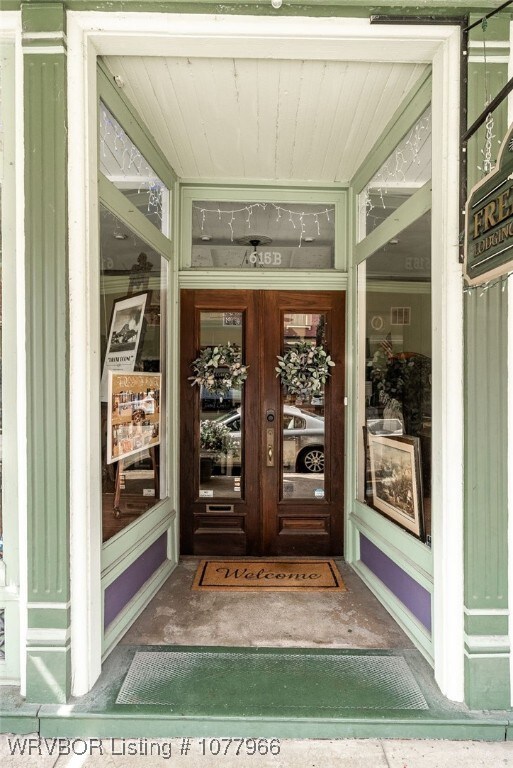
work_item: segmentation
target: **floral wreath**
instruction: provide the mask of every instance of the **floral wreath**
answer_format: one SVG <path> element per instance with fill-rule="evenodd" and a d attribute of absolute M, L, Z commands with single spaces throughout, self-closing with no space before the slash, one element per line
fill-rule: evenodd
<path fill-rule="evenodd" d="M 336 366 L 322 345 L 317 345 L 307 341 L 292 344 L 283 356 L 276 356 L 279 362 L 275 370 L 288 394 L 309 397 L 320 393 L 330 374 L 330 368 Z"/>
<path fill-rule="evenodd" d="M 241 350 L 239 346 L 228 343 L 227 345 L 218 345 L 214 347 L 206 347 L 201 353 L 191 364 L 195 375 L 188 378 L 192 381 L 192 386 L 196 384 L 211 393 L 223 396 L 227 394 L 230 389 L 240 388 L 248 375 L 248 366 L 242 364 Z"/>

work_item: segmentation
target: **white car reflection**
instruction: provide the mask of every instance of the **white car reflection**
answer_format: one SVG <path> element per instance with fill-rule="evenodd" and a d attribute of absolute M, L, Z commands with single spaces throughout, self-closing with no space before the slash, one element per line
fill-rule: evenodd
<path fill-rule="evenodd" d="M 324 445 L 324 434 L 325 430 L 324 417 L 313 414 L 294 406 L 285 406 L 283 413 L 283 466 L 290 471 L 305 473 L 323 473 L 325 464 Z M 229 427 L 233 439 L 240 448 L 241 439 L 241 409 L 238 408 L 225 415 L 218 417 L 215 421 Z M 240 463 L 240 449 L 236 452 L 239 456 L 234 456 L 234 464 Z"/>

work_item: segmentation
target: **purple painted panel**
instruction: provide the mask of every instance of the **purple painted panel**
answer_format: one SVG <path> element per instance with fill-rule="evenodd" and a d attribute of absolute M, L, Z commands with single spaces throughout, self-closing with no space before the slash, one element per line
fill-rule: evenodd
<path fill-rule="evenodd" d="M 419 584 L 408 574 L 384 553 L 364 536 L 360 533 L 360 554 L 361 560 L 390 590 L 427 629 L 431 633 L 431 594 Z"/>
<path fill-rule="evenodd" d="M 110 624 L 136 594 L 144 584 L 167 558 L 167 534 L 165 533 L 157 540 L 114 581 L 106 588 L 104 596 L 104 629 Z"/>

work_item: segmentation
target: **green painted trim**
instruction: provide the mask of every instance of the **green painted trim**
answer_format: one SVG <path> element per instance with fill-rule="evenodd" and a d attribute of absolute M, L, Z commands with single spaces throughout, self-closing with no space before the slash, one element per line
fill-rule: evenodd
<path fill-rule="evenodd" d="M 358 196 L 364 188 L 387 159 L 427 107 L 431 101 L 432 81 L 431 72 L 428 68 L 394 114 L 363 163 L 353 177 L 351 185 Z"/>
<path fill-rule="evenodd" d="M 429 181 L 406 201 L 354 248 L 354 262 L 358 265 L 395 237 L 403 230 L 431 209 L 432 201 L 432 182 Z"/>
<path fill-rule="evenodd" d="M 70 608 L 66 607 L 62 610 L 56 608 L 44 607 L 31 607 L 29 606 L 27 610 L 27 626 L 30 628 L 41 628 L 64 629 L 68 629 L 70 625 Z"/>
<path fill-rule="evenodd" d="M 265 15 L 280 17 L 287 16 L 342 16 L 365 17 L 373 13 L 381 12 L 399 15 L 413 15 L 417 18 L 424 15 L 428 20 L 434 17 L 463 18 L 471 8 L 480 14 L 489 12 L 491 6 L 482 0 L 468 0 L 463 7 L 457 1 L 433 0 L 419 12 L 419 4 L 408 1 L 398 6 L 397 0 L 380 0 L 378 5 L 372 5 L 366 0 L 286 0 L 281 8 L 277 11 L 270 5 L 265 5 L 259 0 L 244 0 L 244 2 L 229 2 L 222 4 L 217 0 L 145 0 L 67 0 L 66 6 L 72 10 L 118 11 L 184 13 L 209 13 Z"/>
<path fill-rule="evenodd" d="M 434 581 L 433 570 L 433 554 L 432 549 L 368 506 L 355 500 L 349 517 L 356 528 L 409 575 L 428 591 L 432 594 Z"/>
<path fill-rule="evenodd" d="M 495 657 L 478 657 L 465 655 L 465 700 L 469 708 L 483 710 L 502 710 L 509 709 L 511 705 L 510 686 L 510 662 L 509 655 L 502 655 Z"/>
<path fill-rule="evenodd" d="M 465 632 L 469 635 L 475 635 L 486 636 L 484 635 L 507 636 L 509 629 L 509 617 L 506 613 L 503 615 L 493 615 L 491 612 L 484 615 L 470 615 L 466 613 L 464 619 L 464 626 Z"/>
<path fill-rule="evenodd" d="M 31 647 L 27 649 L 27 680 L 26 697 L 28 702 L 53 702 L 65 704 L 69 696 L 71 672 L 71 654 L 69 644 L 67 647 L 43 648 L 37 649 Z"/>
<path fill-rule="evenodd" d="M 25 154 L 25 239 L 27 394 L 27 475 L 28 479 L 27 520 L 28 573 L 27 596 L 29 603 L 68 602 L 70 595 L 69 559 L 69 379 L 69 295 L 68 288 L 66 59 L 64 55 L 25 54 L 24 59 Z M 69 648 L 64 638 L 60 648 L 50 647 L 42 639 L 40 650 L 27 649 L 27 699 L 42 702 L 65 702 L 69 694 L 71 681 Z"/>
<path fill-rule="evenodd" d="M 107 628 L 104 634 L 102 645 L 102 663 L 111 652 L 132 624 L 145 609 L 149 603 L 172 573 L 176 567 L 177 563 L 167 559 L 157 570 L 116 618 Z"/>
<path fill-rule="evenodd" d="M 22 17 L 22 29 L 23 33 L 40 32 L 53 32 L 58 31 L 65 32 L 66 28 L 66 2 L 25 2 L 21 3 Z"/>
<path fill-rule="evenodd" d="M 347 225 L 347 202 L 348 198 L 346 189 L 329 189 L 270 186 L 257 186 L 248 183 L 242 186 L 181 186 L 180 204 L 181 214 L 181 257 L 180 268 L 184 270 L 190 268 L 192 244 L 192 206 L 194 201 L 207 200 L 238 203 L 245 202 L 270 202 L 287 204 L 298 203 L 310 203 L 334 206 L 336 219 L 335 234 L 335 270 L 346 271 L 347 267 L 346 233 Z M 296 274 L 295 270 L 288 270 L 287 275 Z"/>
<path fill-rule="evenodd" d="M 13 733 L 19 735 L 38 733 L 40 723 L 39 718 L 35 715 L 15 715 L 5 714 L 0 709 L 0 734 L 9 734 Z"/>
<path fill-rule="evenodd" d="M 179 288 L 196 289 L 208 289 L 217 288 L 221 290 L 230 289 L 285 290 L 290 290 L 292 285 L 294 290 L 314 291 L 319 290 L 347 290 L 347 275 L 343 273 L 331 272 L 305 272 L 297 270 L 284 271 L 258 270 L 255 274 L 247 270 L 237 272 L 229 270 L 207 271 L 189 269 L 179 272 Z"/>
<path fill-rule="evenodd" d="M 465 391 L 465 436 L 464 449 L 465 483 L 464 487 L 465 501 L 464 550 L 465 556 L 465 605 L 470 609 L 508 609 L 508 544 L 507 540 L 508 520 L 508 428 L 505 410 L 507 401 L 508 315 L 508 293 L 499 285 L 481 294 L 478 290 L 466 295 L 465 304 L 465 338 L 464 361 Z"/>
<path fill-rule="evenodd" d="M 464 639 L 464 645 L 465 653 L 470 657 L 474 658 L 480 656 L 491 657 L 510 656 L 510 641 L 508 633 L 501 635 L 491 636 L 487 634 L 482 636 L 465 634 Z"/>
<path fill-rule="evenodd" d="M 15 687 L 3 687 L 0 691 L 0 733 L 5 734 L 11 733 L 19 735 L 30 733 L 37 733 L 39 730 L 38 705 L 34 704 L 27 704 L 19 695 L 19 689 Z"/>
<path fill-rule="evenodd" d="M 98 97 L 114 115 L 125 131 L 149 164 L 165 185 L 171 191 L 177 179 L 177 175 L 171 167 L 156 141 L 135 108 L 123 92 L 114 83 L 112 75 L 103 61 L 99 58 L 97 67 L 98 79 Z"/>
<path fill-rule="evenodd" d="M 489 18 L 484 31 L 481 23 L 469 32 L 470 41 L 481 41 L 484 39 L 488 42 L 505 40 L 509 40 L 509 26 L 512 16 L 512 12 L 511 8 L 506 8 L 504 13 L 497 14 Z M 481 20 L 482 14 L 472 12 L 469 17 L 469 25 Z"/>
<path fill-rule="evenodd" d="M 154 226 L 149 219 L 130 202 L 103 174 L 99 173 L 98 186 L 100 203 L 129 227 L 169 262 L 173 255 L 173 247 L 171 241 Z"/>
<path fill-rule="evenodd" d="M 383 606 L 391 615 L 405 633 L 409 637 L 431 666 L 434 667 L 434 652 L 432 638 L 425 628 L 402 603 L 364 563 L 359 561 L 352 564 L 354 570 Z"/>
<path fill-rule="evenodd" d="M 237 718 L 208 718 L 165 715 L 146 716 L 142 714 L 77 714 L 70 711 L 65 717 L 55 708 L 44 706 L 40 710 L 40 735 L 44 737 L 85 738 L 106 738 L 115 737 L 122 738 L 229 737 L 299 739 L 340 739 L 351 738 L 428 739 L 504 741 L 508 722 L 505 717 L 486 720 L 485 716 L 475 718 L 446 720 L 435 717 L 419 720 L 403 718 L 393 719 L 348 717 L 344 719 L 334 718 L 298 719 L 241 717 Z"/>
<path fill-rule="evenodd" d="M 468 128 L 484 109 L 488 93 L 494 96 L 508 82 L 508 62 L 497 62 L 487 56 L 487 63 L 485 68 L 484 61 L 473 61 L 469 69 L 467 92 L 468 108 L 467 121 Z M 484 124 L 469 141 L 467 147 L 467 186 L 469 190 L 484 177 L 483 166 L 483 151 L 486 138 L 486 127 Z M 507 98 L 494 112 L 494 124 L 493 131 L 495 138 L 492 147 L 492 159 L 496 159 L 500 144 L 508 129 Z"/>
<path fill-rule="evenodd" d="M 470 62 L 485 63 L 485 58 L 487 63 L 502 63 L 505 58 L 509 59 L 510 49 L 509 43 L 504 41 L 502 45 L 496 45 L 491 49 L 489 45 L 482 42 L 470 42 L 469 47 L 468 45 L 469 53 L 468 58 Z M 498 59 L 502 60 L 499 62 L 496 60 Z"/>

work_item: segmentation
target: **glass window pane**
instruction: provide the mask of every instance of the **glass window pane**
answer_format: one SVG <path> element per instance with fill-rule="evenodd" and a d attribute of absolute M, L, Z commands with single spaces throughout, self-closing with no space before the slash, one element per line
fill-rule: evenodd
<path fill-rule="evenodd" d="M 431 178 L 431 106 L 429 106 L 404 137 L 364 189 L 359 196 L 360 223 L 359 240 L 363 239 L 396 210 Z"/>
<path fill-rule="evenodd" d="M 202 387 L 200 393 L 200 415 L 199 434 L 200 446 L 199 493 L 201 498 L 243 498 L 244 449 L 243 388 L 230 388 L 223 391 L 222 380 L 227 371 L 226 366 L 220 365 L 217 372 L 216 379 L 220 386 L 210 391 Z M 200 345 L 202 351 L 228 345 L 235 348 L 240 353 L 242 362 L 244 354 L 243 312 L 201 312 L 200 329 Z"/>
<path fill-rule="evenodd" d="M 282 499 L 305 499 L 323 501 L 325 494 L 324 479 L 325 457 L 324 449 L 325 439 L 325 423 L 324 385 L 315 396 L 303 396 L 291 395 L 282 390 Z M 283 345 L 285 350 L 294 348 L 298 343 L 306 342 L 313 347 L 325 343 L 327 324 L 326 314 L 305 314 L 285 313 L 283 320 Z"/>
<path fill-rule="evenodd" d="M 431 256 L 430 241 L 431 217 L 429 212 L 402 231 L 399 236 L 368 258 L 359 268 L 359 303 L 361 335 L 359 364 L 360 380 L 359 490 L 359 499 L 383 512 L 385 508 L 377 502 L 375 497 L 395 492 L 398 507 L 407 498 L 408 514 L 413 514 L 410 477 L 401 492 L 395 475 L 405 481 L 407 471 L 393 469 L 385 454 L 392 456 L 392 449 L 400 444 L 411 446 L 411 456 L 418 455 L 419 465 L 415 473 L 416 484 L 420 494 L 420 515 L 423 509 L 425 535 L 430 536 L 431 464 L 431 366 L 432 362 L 431 309 Z M 383 467 L 379 470 L 372 465 L 370 448 L 379 442 Z M 385 437 L 387 440 L 375 441 L 373 436 Z"/>
<path fill-rule="evenodd" d="M 100 102 L 99 118 L 100 122 L 100 149 L 99 153 L 100 171 L 164 234 L 169 235 L 169 191 L 104 103 Z"/>
<path fill-rule="evenodd" d="M 191 267 L 199 269 L 317 269 L 334 268 L 335 210 L 333 205 L 239 202 L 194 201 L 192 211 L 192 250 Z"/>
<path fill-rule="evenodd" d="M 101 261 L 100 284 L 100 320 L 102 353 L 101 392 L 102 478 L 103 540 L 107 540 L 153 506 L 158 500 L 167 496 L 165 465 L 165 357 L 167 261 L 102 205 L 100 219 Z"/>

